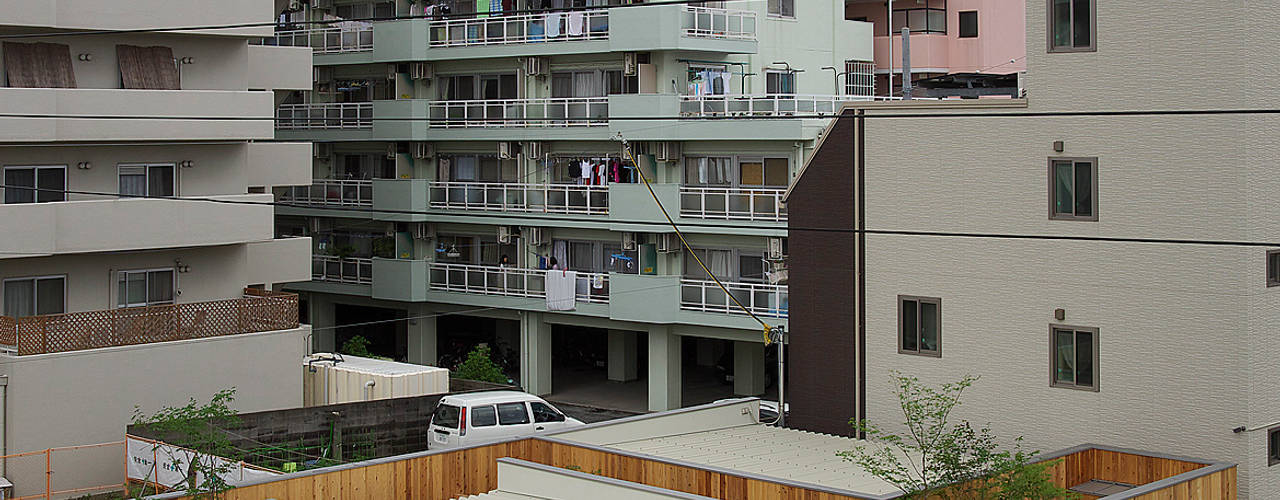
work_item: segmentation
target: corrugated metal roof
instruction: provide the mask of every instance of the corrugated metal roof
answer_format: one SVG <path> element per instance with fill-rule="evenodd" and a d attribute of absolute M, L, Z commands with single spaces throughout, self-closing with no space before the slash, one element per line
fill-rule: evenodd
<path fill-rule="evenodd" d="M 606 447 L 701 465 L 733 470 L 744 473 L 875 495 L 892 493 L 900 491 L 889 483 L 874 477 L 858 467 L 835 455 L 839 452 L 851 450 L 860 445 L 874 446 L 864 441 L 843 437 L 761 425 L 743 425 L 714 430 L 604 444 Z"/>

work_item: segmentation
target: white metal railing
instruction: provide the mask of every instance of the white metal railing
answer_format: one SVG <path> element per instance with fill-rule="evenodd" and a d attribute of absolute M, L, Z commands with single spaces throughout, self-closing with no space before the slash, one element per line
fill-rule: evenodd
<path fill-rule="evenodd" d="M 683 22 L 683 34 L 688 37 L 753 41 L 757 41 L 756 28 L 756 13 L 752 11 L 692 6 L 685 6 Z"/>
<path fill-rule="evenodd" d="M 787 213 L 782 199 L 786 189 L 780 188 L 734 188 L 681 186 L 681 217 L 705 219 L 782 222 L 787 220 Z"/>
<path fill-rule="evenodd" d="M 593 40 L 604 40 L 609 38 L 609 21 L 607 9 L 581 11 L 466 18 L 432 21 L 429 26 L 431 47 L 442 47 L 539 43 Z"/>
<path fill-rule="evenodd" d="M 787 285 L 758 284 L 754 283 L 724 282 L 725 286 L 741 304 L 758 316 L 780 318 L 786 318 L 788 314 L 788 294 Z M 733 314 L 745 314 L 713 281 L 682 279 L 681 309 L 687 310 Z"/>
<path fill-rule="evenodd" d="M 372 258 L 343 258 L 336 256 L 312 256 L 312 280 L 317 281 L 356 284 L 372 284 Z"/>
<path fill-rule="evenodd" d="M 546 271 L 535 269 L 444 263 L 431 263 L 429 283 L 431 290 L 498 296 L 538 298 L 545 298 Z M 600 303 L 608 303 L 609 289 L 607 274 L 581 273 L 577 273 L 576 300 L 581 302 Z"/>
<path fill-rule="evenodd" d="M 319 206 L 371 207 L 373 203 L 373 183 L 369 180 L 333 180 L 317 179 L 309 186 L 295 186 L 286 190 L 281 199 L 282 202 Z"/>
<path fill-rule="evenodd" d="M 430 182 L 430 206 L 434 209 L 535 213 L 605 215 L 609 213 L 608 187 L 567 184 L 541 184 L 474 182 Z"/>
<path fill-rule="evenodd" d="M 360 102 L 358 103 L 332 103 L 286 104 L 280 105 L 277 109 L 276 128 L 282 130 L 322 129 L 365 129 L 373 127 L 373 102 Z"/>
<path fill-rule="evenodd" d="M 836 114 L 844 102 L 869 101 L 875 99 L 868 96 L 849 96 L 782 94 L 772 95 L 725 95 L 681 96 L 681 114 L 687 116 L 783 116 L 799 114 Z"/>
<path fill-rule="evenodd" d="M 550 98 L 434 101 L 429 104 L 429 126 L 435 128 L 516 127 L 548 127 L 603 126 L 608 124 L 609 106 L 607 97 L 586 97 L 582 98 Z"/>
<path fill-rule="evenodd" d="M 311 46 L 316 54 L 328 54 L 372 51 L 374 47 L 373 38 L 374 33 L 372 25 L 353 27 L 333 27 L 297 30 L 280 31 L 276 33 L 275 44 L 281 46 Z"/>

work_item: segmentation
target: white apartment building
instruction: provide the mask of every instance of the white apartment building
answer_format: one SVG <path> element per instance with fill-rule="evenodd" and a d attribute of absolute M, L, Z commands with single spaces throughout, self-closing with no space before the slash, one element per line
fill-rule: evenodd
<path fill-rule="evenodd" d="M 1145 111 L 1274 110 L 1280 98 L 1271 81 L 1280 71 L 1280 61 L 1267 55 L 1280 41 L 1266 23 L 1280 15 L 1280 6 L 1270 3 L 1201 1 L 1166 9 L 1141 1 L 1032 0 L 1026 1 L 1027 93 L 1025 100 L 852 106 L 822 144 L 788 199 L 793 221 L 820 230 L 814 217 L 838 199 L 851 211 L 820 226 L 891 231 L 1177 240 L 1185 243 L 866 234 L 861 242 L 852 234 L 792 231 L 792 287 L 813 286 L 821 279 L 818 255 L 796 260 L 804 242 L 831 235 L 855 241 L 846 259 L 862 263 L 826 285 L 858 290 L 858 276 L 865 276 L 865 291 L 852 302 L 796 299 L 792 322 L 819 330 L 811 344 L 793 335 L 791 367 L 809 372 L 792 380 L 827 378 L 823 362 L 841 358 L 862 360 L 863 380 L 854 375 L 834 398 L 849 402 L 850 414 L 819 413 L 837 402 L 823 394 L 796 395 L 794 424 L 833 431 L 852 415 L 889 425 L 903 418 L 886 376 L 895 369 L 937 385 L 972 373 L 982 378 L 965 396 L 957 416 L 990 424 L 998 435 L 1045 451 L 1080 442 L 1153 449 L 1239 464 L 1239 498 L 1280 498 L 1280 396 L 1277 392 L 1280 348 L 1268 336 L 1280 314 L 1276 248 L 1185 241 L 1280 242 L 1280 206 L 1267 200 L 1280 184 L 1273 172 L 1280 157 L 1273 146 L 1280 121 L 1274 114 L 1162 114 L 1055 116 L 1025 114 Z M 862 317 L 828 326 L 799 315 L 850 308 L 859 305 Z M 848 186 L 822 200 L 805 199 L 845 179 Z M 947 113 L 1009 114 L 1004 117 L 946 117 Z M 943 116 L 882 118 L 905 112 Z M 912 147 L 903 147 L 903 130 L 911 130 Z M 1234 73 L 1225 84 L 1220 71 Z"/>
<path fill-rule="evenodd" d="M 297 367 L 310 328 L 298 325 L 296 296 L 269 292 L 284 283 L 309 279 L 309 239 L 275 237 L 271 189 L 310 183 L 311 145 L 276 141 L 273 120 L 276 91 L 311 88 L 310 50 L 249 44 L 273 32 L 271 26 L 225 30 L 98 32 L 272 22 L 275 8 L 270 0 L 228 0 L 215 3 L 150 0 L 17 0 L 0 3 L 0 198 L 0 304 L 0 418 L 0 455 L 121 440 L 136 405 L 146 413 L 193 398 L 206 400 L 219 389 L 237 388 L 237 409 L 249 411 L 294 406 L 302 402 Z M 124 465 L 119 447 L 108 457 L 67 452 L 54 455 L 56 492 L 120 482 Z M 17 495 L 46 494 L 46 468 L 10 458 L 2 475 L 14 483 Z"/>

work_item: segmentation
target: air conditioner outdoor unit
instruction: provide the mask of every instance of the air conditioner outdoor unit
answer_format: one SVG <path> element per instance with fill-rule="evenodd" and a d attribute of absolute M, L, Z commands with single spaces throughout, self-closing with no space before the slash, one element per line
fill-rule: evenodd
<path fill-rule="evenodd" d="M 434 157 L 435 153 L 434 148 L 434 144 L 430 142 L 413 142 L 413 158 L 418 159 L 429 159 Z"/>
<path fill-rule="evenodd" d="M 517 149 L 512 146 L 516 143 L 509 142 L 503 141 L 505 142 L 499 142 L 498 147 L 498 155 L 500 159 L 509 159 L 513 158 L 515 154 L 512 150 Z"/>
<path fill-rule="evenodd" d="M 768 258 L 772 260 L 782 260 L 785 256 L 783 250 L 783 239 L 779 237 L 772 237 L 768 239 Z"/>
<path fill-rule="evenodd" d="M 622 235 L 622 243 L 621 241 L 622 250 L 627 251 L 633 251 L 637 249 L 637 242 L 636 233 L 630 232 L 623 232 Z"/>
<path fill-rule="evenodd" d="M 332 144 L 328 143 L 313 143 L 313 157 L 316 158 L 328 159 L 332 153 Z"/>
<path fill-rule="evenodd" d="M 511 244 L 513 239 L 511 227 L 507 226 L 498 226 L 497 231 L 497 237 L 498 243 L 503 244 Z"/>
<path fill-rule="evenodd" d="M 522 151 L 527 158 L 532 159 L 542 159 L 544 156 L 544 146 L 542 142 L 533 141 L 524 143 Z"/>
<path fill-rule="evenodd" d="M 431 63 L 423 62 L 413 62 L 410 67 L 410 74 L 411 78 L 417 80 L 432 79 L 434 76 L 434 67 Z"/>
<path fill-rule="evenodd" d="M 624 54 L 624 72 L 625 76 L 633 76 L 637 74 L 637 53 L 633 52 L 628 52 Z"/>
<path fill-rule="evenodd" d="M 536 227 L 528 228 L 528 240 L 531 245 L 536 246 L 542 246 L 549 243 L 546 238 L 545 232 L 543 228 Z"/>
<path fill-rule="evenodd" d="M 385 227 L 384 235 L 388 237 L 394 237 L 397 232 L 397 225 L 393 222 L 389 222 Z"/>
<path fill-rule="evenodd" d="M 653 151 L 657 161 L 676 161 L 680 160 L 681 154 L 681 143 L 676 141 L 669 141 L 654 144 Z"/>
<path fill-rule="evenodd" d="M 399 72 L 398 69 L 397 64 L 387 64 L 387 73 L 386 80 L 395 80 Z"/>
<path fill-rule="evenodd" d="M 392 160 L 396 159 L 398 150 L 397 144 L 393 142 L 392 143 L 388 143 L 385 155 L 386 159 Z"/>
<path fill-rule="evenodd" d="M 414 227 L 414 238 L 421 240 L 429 240 L 435 238 L 435 230 L 434 225 L 427 223 L 417 223 Z"/>
<path fill-rule="evenodd" d="M 318 9 L 326 9 L 332 7 L 332 0 L 311 0 L 311 4 L 313 8 Z"/>
<path fill-rule="evenodd" d="M 664 233 L 659 236 L 657 247 L 657 251 L 661 253 L 673 253 L 680 252 L 682 248 L 681 242 L 676 234 L 672 233 Z"/>
<path fill-rule="evenodd" d="M 546 76 L 549 71 L 549 63 L 546 58 L 538 57 L 529 57 L 525 59 L 525 71 L 527 75 L 541 77 Z"/>

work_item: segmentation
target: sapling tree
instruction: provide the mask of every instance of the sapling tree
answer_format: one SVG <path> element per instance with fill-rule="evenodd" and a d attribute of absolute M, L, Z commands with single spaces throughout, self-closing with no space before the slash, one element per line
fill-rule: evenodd
<path fill-rule="evenodd" d="M 191 498 L 218 498 L 232 486 L 223 478 L 233 470 L 236 451 L 223 428 L 240 424 L 237 412 L 229 406 L 234 400 L 235 388 L 218 391 L 208 403 L 201 403 L 192 397 L 187 404 L 179 407 L 165 407 L 150 415 L 143 414 L 140 408 L 135 407 L 133 423 L 162 440 L 171 440 L 170 444 L 189 449 L 191 453 L 166 453 L 167 466 L 182 475 L 183 481 L 178 485 L 167 485 L 183 491 Z M 163 444 L 154 444 L 158 451 Z M 156 470 L 163 465 L 156 463 Z"/>

